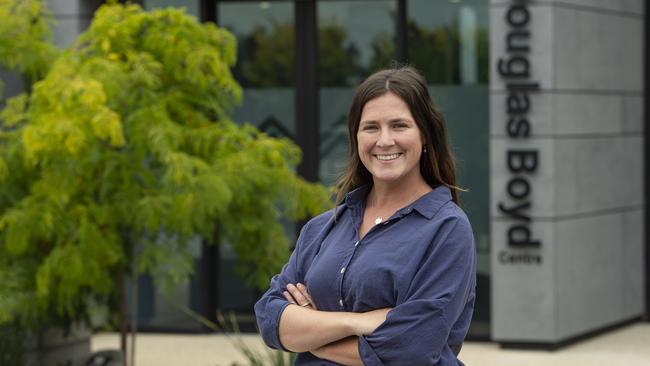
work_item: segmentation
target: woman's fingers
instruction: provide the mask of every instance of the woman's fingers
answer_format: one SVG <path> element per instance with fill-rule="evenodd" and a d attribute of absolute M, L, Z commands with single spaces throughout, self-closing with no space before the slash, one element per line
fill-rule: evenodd
<path fill-rule="evenodd" d="M 305 296 L 299 288 L 292 284 L 288 284 L 287 286 L 287 290 L 295 301 L 296 304 L 300 306 L 307 307 L 311 304 L 310 300 Z"/>
<path fill-rule="evenodd" d="M 288 300 L 289 303 L 296 304 L 296 302 L 288 291 L 284 291 L 283 293 L 284 297 Z"/>
<path fill-rule="evenodd" d="M 313 300 L 309 294 L 305 285 L 299 283 L 298 282 L 297 287 L 305 297 L 310 303 L 312 308 L 316 310 L 317 309 L 315 304 Z"/>

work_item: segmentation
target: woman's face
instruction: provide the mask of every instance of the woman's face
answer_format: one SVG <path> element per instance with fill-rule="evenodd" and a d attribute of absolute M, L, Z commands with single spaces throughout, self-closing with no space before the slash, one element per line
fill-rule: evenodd
<path fill-rule="evenodd" d="M 380 182 L 391 183 L 405 182 L 420 175 L 419 163 L 423 145 L 422 134 L 413 117 L 407 104 L 399 97 L 391 92 L 385 94 L 367 102 L 363 108 L 357 133 L 358 153 L 361 161 L 373 177 L 375 184 Z"/>

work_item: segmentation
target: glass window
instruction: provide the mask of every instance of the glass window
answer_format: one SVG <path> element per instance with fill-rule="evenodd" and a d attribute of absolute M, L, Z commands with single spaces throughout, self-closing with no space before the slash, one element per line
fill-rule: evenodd
<path fill-rule="evenodd" d="M 199 13 L 199 0 L 143 0 L 144 8 L 149 9 L 170 7 L 185 8 L 187 13 L 198 17 Z"/>
<path fill-rule="evenodd" d="M 423 72 L 427 79 L 431 96 L 446 118 L 451 142 L 457 161 L 458 185 L 469 190 L 461 194 L 461 203 L 472 224 L 478 252 L 477 269 L 477 302 L 470 335 L 478 337 L 489 337 L 489 280 L 490 276 L 489 235 L 489 133 L 488 46 L 489 2 L 481 0 L 455 0 L 445 1 L 411 0 L 407 2 L 408 26 L 408 61 Z"/>
<path fill-rule="evenodd" d="M 232 117 L 235 122 L 253 124 L 261 130 L 275 137 L 288 137 L 295 140 L 294 104 L 295 93 L 294 86 L 294 27 L 292 2 L 219 2 L 218 15 L 218 24 L 232 32 L 236 36 L 238 45 L 238 60 L 233 72 L 237 80 L 244 89 L 242 104 L 234 112 Z"/>
<path fill-rule="evenodd" d="M 408 17 L 407 24 L 408 62 L 422 71 L 430 84 L 486 84 L 488 80 L 488 2 L 481 0 L 455 0 L 435 2 L 424 0 L 409 0 L 407 7 Z"/>
<path fill-rule="evenodd" d="M 320 165 L 319 177 L 324 184 L 333 184 L 343 171 L 347 152 L 347 137 L 346 114 L 354 89 L 359 82 L 374 71 L 390 66 L 395 57 L 396 0 L 363 0 L 359 1 L 322 1 L 317 3 L 319 47 L 319 55 L 320 141 Z"/>

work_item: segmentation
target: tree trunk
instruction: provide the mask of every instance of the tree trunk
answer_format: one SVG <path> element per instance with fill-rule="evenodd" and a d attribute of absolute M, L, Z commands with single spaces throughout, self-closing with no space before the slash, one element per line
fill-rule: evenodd
<path fill-rule="evenodd" d="M 132 262 L 131 266 L 132 270 L 132 282 L 131 286 L 132 292 L 132 300 L 131 304 L 132 308 L 131 335 L 131 340 L 130 359 L 129 366 L 135 366 L 136 337 L 137 333 L 138 313 L 138 281 L 137 258 L 137 246 L 134 242 L 132 245 Z"/>
<path fill-rule="evenodd" d="M 120 269 L 118 269 L 118 276 L 119 298 L 119 313 L 120 335 L 120 348 L 123 354 L 124 360 L 127 360 L 127 337 L 128 331 L 127 316 L 126 318 L 127 311 L 125 281 L 124 272 Z"/>

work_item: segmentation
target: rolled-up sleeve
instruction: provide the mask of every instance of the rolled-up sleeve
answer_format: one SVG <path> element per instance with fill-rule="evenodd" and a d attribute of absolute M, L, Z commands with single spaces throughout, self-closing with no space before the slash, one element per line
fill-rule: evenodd
<path fill-rule="evenodd" d="M 276 349 L 281 349 L 289 352 L 281 343 L 279 337 L 279 325 L 281 314 L 289 303 L 283 296 L 283 292 L 286 288 L 287 284 L 300 282 L 299 269 L 300 248 L 302 247 L 309 224 L 308 222 L 302 229 L 293 252 L 287 264 L 285 264 L 280 273 L 274 276 L 271 280 L 269 289 L 266 292 L 254 306 L 257 323 L 260 333 L 265 343 L 270 347 Z"/>
<path fill-rule="evenodd" d="M 469 302 L 473 301 L 475 288 L 475 251 L 471 227 L 465 217 L 451 217 L 443 222 L 430 244 L 430 249 L 421 262 L 408 288 L 406 296 L 388 313 L 386 321 L 371 334 L 360 338 L 359 351 L 365 365 L 437 365 L 442 354 L 448 354 L 450 358 L 457 359 L 448 342 L 450 333 Z"/>

